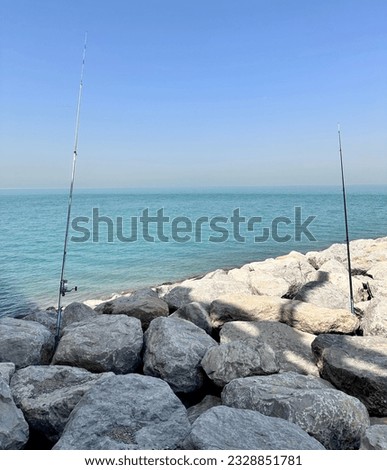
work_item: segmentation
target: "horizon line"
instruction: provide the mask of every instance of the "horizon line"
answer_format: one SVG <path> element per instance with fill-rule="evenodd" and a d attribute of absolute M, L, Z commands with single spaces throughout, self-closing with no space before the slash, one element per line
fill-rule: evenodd
<path fill-rule="evenodd" d="M 97 190 L 110 191 L 153 190 L 174 190 L 178 191 L 185 190 L 204 190 L 208 189 L 215 190 L 236 189 L 241 190 L 246 189 L 282 189 L 289 188 L 293 189 L 302 188 L 315 189 L 322 188 L 340 188 L 340 184 L 321 184 L 317 185 L 313 184 L 291 184 L 289 185 L 218 185 L 178 186 L 172 185 L 150 186 L 125 186 L 113 187 L 109 186 L 105 187 L 92 186 L 82 186 L 74 188 L 75 191 L 95 191 Z M 0 188 L 0 191 L 64 191 L 68 190 L 68 186 L 58 186 L 56 187 L 6 187 Z M 379 183 L 362 183 L 360 184 L 348 184 L 347 187 L 360 187 L 364 188 L 369 187 L 379 187 L 387 188 L 387 183 L 383 184 Z"/>

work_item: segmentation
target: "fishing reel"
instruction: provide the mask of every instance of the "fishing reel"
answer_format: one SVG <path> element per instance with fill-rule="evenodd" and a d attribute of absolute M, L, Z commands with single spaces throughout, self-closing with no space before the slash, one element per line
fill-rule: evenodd
<path fill-rule="evenodd" d="M 68 285 L 68 281 L 66 280 L 62 280 L 61 283 L 60 288 L 60 292 L 63 297 L 67 294 L 66 293 L 72 292 L 74 289 L 75 293 L 77 290 L 77 286 L 72 287 L 74 288 L 69 288 Z"/>

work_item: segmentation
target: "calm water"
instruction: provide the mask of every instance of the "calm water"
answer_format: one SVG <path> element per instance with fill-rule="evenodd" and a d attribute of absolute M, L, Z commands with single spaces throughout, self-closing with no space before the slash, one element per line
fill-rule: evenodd
<path fill-rule="evenodd" d="M 335 242 L 343 242 L 345 238 L 342 208 L 342 195 L 339 188 L 301 189 L 278 188 L 273 190 L 186 191 L 181 193 L 132 191 L 77 191 L 74 195 L 72 219 L 79 216 L 77 228 L 70 231 L 66 272 L 70 285 L 78 285 L 78 292 L 66 295 L 67 302 L 109 295 L 112 293 L 175 280 L 223 267 L 239 266 L 247 262 L 276 256 L 295 250 L 303 252 L 323 248 Z M 14 315 L 38 308 L 46 308 L 56 304 L 61 264 L 67 203 L 66 191 L 21 191 L 1 190 L 0 195 L 0 260 L 0 315 Z M 387 236 L 387 187 L 348 189 L 348 204 L 351 239 Z M 148 209 L 148 215 L 153 218 L 161 208 L 169 222 L 159 220 L 159 231 L 156 222 L 149 222 L 148 229 L 144 228 L 144 209 Z M 306 227 L 316 240 L 309 240 L 305 233 L 296 235 L 297 229 L 310 215 L 316 218 Z M 262 237 L 264 227 L 270 230 L 270 237 L 265 241 L 254 241 L 254 236 Z M 277 234 L 273 233 L 272 221 L 278 216 L 277 223 Z M 300 208 L 299 221 L 295 220 L 295 207 Z M 235 209 L 239 209 L 240 222 L 235 220 Z M 287 242 L 282 241 L 287 235 L 291 238 Z M 260 222 L 250 217 L 262 217 Z"/>

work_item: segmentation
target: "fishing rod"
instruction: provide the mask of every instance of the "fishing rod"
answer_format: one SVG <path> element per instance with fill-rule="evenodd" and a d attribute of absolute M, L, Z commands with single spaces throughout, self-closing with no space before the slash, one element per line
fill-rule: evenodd
<path fill-rule="evenodd" d="M 58 300 L 56 332 L 55 341 L 55 348 L 59 342 L 62 319 L 62 299 L 68 292 L 77 291 L 77 287 L 69 288 L 67 279 L 64 278 L 67 253 L 68 239 L 72 205 L 74 184 L 76 168 L 78 143 L 80 118 L 81 102 L 82 98 L 84 69 L 86 53 L 87 39 L 87 34 L 86 32 L 83 50 L 80 79 L 76 114 L 75 127 L 75 133 L 73 153 L 72 166 L 71 181 L 69 190 L 68 201 L 66 227 L 65 232 L 63 252 L 61 271 Z"/>
<path fill-rule="evenodd" d="M 342 187 L 343 201 L 344 212 L 345 226 L 346 238 L 347 256 L 349 279 L 350 308 L 351 313 L 355 314 L 353 293 L 352 276 L 351 264 L 349 235 L 348 222 L 347 210 L 346 195 L 345 183 L 343 161 L 341 135 L 340 124 L 338 124 L 338 137 L 339 149 L 341 172 Z"/>

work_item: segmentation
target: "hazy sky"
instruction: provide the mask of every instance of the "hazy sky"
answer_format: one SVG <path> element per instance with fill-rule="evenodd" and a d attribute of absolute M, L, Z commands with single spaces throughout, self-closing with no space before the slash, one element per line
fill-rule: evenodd
<path fill-rule="evenodd" d="M 88 31 L 88 40 L 78 155 L 76 187 L 289 185 L 307 184 L 320 185 L 340 183 L 336 122 L 340 122 L 348 184 L 387 184 L 387 0 L 28 0 L 0 0 L 1 91 L 0 106 L 0 188 L 66 187 L 69 183 L 74 134 L 75 116 L 84 34 Z"/>

